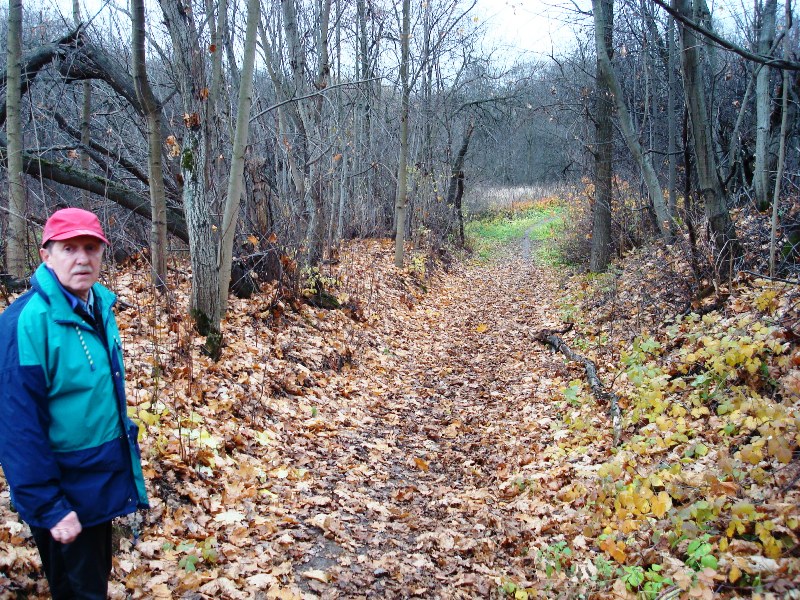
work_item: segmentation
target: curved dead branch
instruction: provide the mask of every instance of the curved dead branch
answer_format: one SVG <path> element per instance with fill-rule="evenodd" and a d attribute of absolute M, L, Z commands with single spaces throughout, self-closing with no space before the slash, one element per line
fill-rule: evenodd
<path fill-rule="evenodd" d="M 564 330 L 555 330 L 545 329 L 533 333 L 532 337 L 537 341 L 550 346 L 565 355 L 569 360 L 580 363 L 584 366 L 587 378 L 592 392 L 597 399 L 608 402 L 613 430 L 613 443 L 615 447 L 619 444 L 621 433 L 621 412 L 619 406 L 619 398 L 615 393 L 606 389 L 597 374 L 597 368 L 593 361 L 574 352 L 563 340 L 560 336 L 570 330 L 573 325 L 569 324 Z"/>
<path fill-rule="evenodd" d="M 133 189 L 91 172 L 65 164 L 45 159 L 27 152 L 23 152 L 23 167 L 25 174 L 46 179 L 64 185 L 88 191 L 111 200 L 145 218 L 151 219 L 150 198 Z M 167 208 L 167 227 L 169 232 L 188 244 L 188 232 L 183 214 L 175 208 Z M 5 167 L 7 159 L 7 150 L 5 136 L 0 135 L 0 161 Z"/>

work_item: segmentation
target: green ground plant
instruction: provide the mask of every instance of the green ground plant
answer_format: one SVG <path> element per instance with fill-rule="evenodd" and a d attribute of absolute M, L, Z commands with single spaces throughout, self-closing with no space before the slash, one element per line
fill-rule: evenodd
<path fill-rule="evenodd" d="M 465 225 L 465 235 L 468 247 L 472 249 L 481 260 L 489 260 L 503 247 L 509 243 L 520 240 L 527 236 L 533 241 L 537 242 L 536 254 L 538 259 L 547 264 L 557 264 L 561 259 L 554 243 L 549 243 L 556 239 L 563 226 L 562 216 L 564 212 L 564 206 L 554 198 L 543 199 L 516 204 L 512 209 L 475 217 Z"/>

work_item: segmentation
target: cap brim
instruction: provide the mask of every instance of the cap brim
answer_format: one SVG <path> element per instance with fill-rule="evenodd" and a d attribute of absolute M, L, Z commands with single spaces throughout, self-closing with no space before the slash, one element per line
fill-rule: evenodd
<path fill-rule="evenodd" d="M 103 236 L 99 234 L 95 231 L 83 229 L 78 229 L 70 231 L 64 232 L 54 235 L 43 241 L 43 245 L 49 241 L 61 241 L 83 236 L 90 236 L 110 245 L 109 241 Z"/>

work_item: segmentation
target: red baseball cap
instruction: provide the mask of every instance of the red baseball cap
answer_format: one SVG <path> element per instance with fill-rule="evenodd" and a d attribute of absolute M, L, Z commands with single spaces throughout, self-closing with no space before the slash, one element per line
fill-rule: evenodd
<path fill-rule="evenodd" d="M 42 240 L 42 247 L 50 240 L 63 240 L 81 236 L 89 236 L 97 238 L 107 244 L 109 243 L 104 234 L 98 217 L 91 212 L 77 208 L 66 208 L 57 211 L 50 216 L 45 225 Z"/>

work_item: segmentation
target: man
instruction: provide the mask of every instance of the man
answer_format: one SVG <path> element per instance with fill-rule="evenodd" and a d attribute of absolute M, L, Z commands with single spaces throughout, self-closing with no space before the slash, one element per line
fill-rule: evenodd
<path fill-rule="evenodd" d="M 40 255 L 42 261 L 31 281 L 32 288 L 0 314 L 0 444 L 0 459 L 17 511 L 30 526 L 54 598 L 106 599 L 111 563 L 111 519 L 148 507 L 137 441 L 138 428 L 127 416 L 120 336 L 112 309 L 116 297 L 97 281 L 107 239 L 95 214 L 75 207 L 56 211 L 45 224 Z"/>

